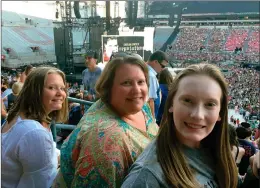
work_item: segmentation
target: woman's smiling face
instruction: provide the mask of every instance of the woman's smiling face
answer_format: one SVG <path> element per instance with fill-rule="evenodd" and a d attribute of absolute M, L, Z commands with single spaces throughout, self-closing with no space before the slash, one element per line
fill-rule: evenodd
<path fill-rule="evenodd" d="M 173 106 L 169 110 L 173 113 L 173 117 L 177 136 L 179 141 L 184 144 L 190 147 L 199 147 L 201 141 L 211 133 L 217 121 L 221 120 L 220 115 L 221 104 L 222 92 L 220 85 L 215 80 L 208 76 L 204 75 L 192 75 L 182 78 L 179 83 L 178 89 L 173 99 Z"/>

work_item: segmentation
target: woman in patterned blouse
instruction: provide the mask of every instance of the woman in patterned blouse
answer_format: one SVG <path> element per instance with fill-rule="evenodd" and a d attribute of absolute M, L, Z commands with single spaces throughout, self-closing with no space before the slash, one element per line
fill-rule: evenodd
<path fill-rule="evenodd" d="M 149 142 L 157 135 L 158 127 L 153 118 L 149 107 L 147 103 L 149 81 L 148 68 L 145 62 L 136 57 L 128 55 L 124 57 L 115 58 L 108 63 L 104 69 L 96 85 L 96 91 L 100 99 L 94 103 L 81 120 L 76 128 L 66 140 L 61 149 L 61 165 L 60 170 L 52 187 L 120 187 L 130 167 Z"/>

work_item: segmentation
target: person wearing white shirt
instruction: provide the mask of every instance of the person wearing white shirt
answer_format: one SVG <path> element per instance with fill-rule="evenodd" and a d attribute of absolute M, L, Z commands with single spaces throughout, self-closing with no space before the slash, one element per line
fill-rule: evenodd
<path fill-rule="evenodd" d="M 57 122 L 63 122 L 67 119 L 68 103 L 66 98 L 65 77 L 63 72 L 58 69 L 51 67 L 40 67 L 35 69 L 30 73 L 25 81 L 24 86 L 10 110 L 6 121 L 2 127 L 2 131 L 1 133 L 2 139 L 1 152 L 2 156 L 1 167 L 1 186 L 10 188 L 14 187 L 21 188 L 50 188 L 57 173 L 58 163 L 58 159 L 56 151 L 56 143 L 54 143 L 50 127 L 51 120 L 55 120 Z"/>

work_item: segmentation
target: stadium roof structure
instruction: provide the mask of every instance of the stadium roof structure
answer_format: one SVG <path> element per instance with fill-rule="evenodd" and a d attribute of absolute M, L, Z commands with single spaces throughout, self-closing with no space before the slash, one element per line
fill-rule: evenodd
<path fill-rule="evenodd" d="M 186 2 L 178 1 L 155 1 L 150 5 L 148 14 L 153 15 L 167 14 L 171 13 L 174 9 L 175 8 L 182 7 L 187 7 L 187 8 L 184 13 L 187 14 L 195 14 L 216 13 L 240 13 L 259 12 L 259 1 L 184 1 Z"/>

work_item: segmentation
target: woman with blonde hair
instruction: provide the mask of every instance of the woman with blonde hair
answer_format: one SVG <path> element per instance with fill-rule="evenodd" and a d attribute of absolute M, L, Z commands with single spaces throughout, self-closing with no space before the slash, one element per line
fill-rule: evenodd
<path fill-rule="evenodd" d="M 52 134 L 50 128 L 51 119 L 57 122 L 64 122 L 67 117 L 67 103 L 65 85 L 65 76 L 63 72 L 58 69 L 50 67 L 39 67 L 32 71 L 28 76 L 23 87 L 8 114 L 7 120 L 2 127 L 2 144 L 1 181 L 3 187 L 26 187 L 49 188 L 51 185 L 56 175 L 58 160 L 56 152 L 56 145 L 53 140 Z"/>
<path fill-rule="evenodd" d="M 158 137 L 146 148 L 133 165 L 123 184 L 122 188 L 129 187 L 173 187 L 190 188 L 209 187 L 236 188 L 238 180 L 238 173 L 235 162 L 232 157 L 229 141 L 228 128 L 228 114 L 227 101 L 228 92 L 225 80 L 221 72 L 216 66 L 208 64 L 198 64 L 189 66 L 178 74 L 174 80 L 167 99 Z"/>
<path fill-rule="evenodd" d="M 10 110 L 20 92 L 23 86 L 23 83 L 21 82 L 15 82 L 12 86 L 12 93 L 8 95 L 4 98 L 3 97 L 3 101 L 8 101 L 8 106 L 7 111 L 9 111 L 9 108 Z"/>

